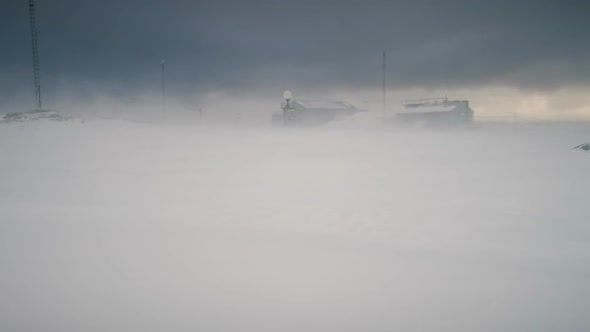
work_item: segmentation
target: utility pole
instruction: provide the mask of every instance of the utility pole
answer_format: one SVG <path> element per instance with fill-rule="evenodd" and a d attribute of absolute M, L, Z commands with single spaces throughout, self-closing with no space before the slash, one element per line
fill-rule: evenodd
<path fill-rule="evenodd" d="M 165 63 L 164 59 L 162 59 L 161 64 L 161 82 L 162 102 L 162 118 L 164 122 L 166 119 L 166 115 L 167 111 L 166 108 L 166 96 L 165 75 Z"/>
<path fill-rule="evenodd" d="M 288 90 L 283 93 L 283 97 L 287 103 L 283 103 L 282 107 L 283 111 L 283 126 L 287 126 L 288 122 L 292 119 L 288 118 L 292 115 L 289 113 L 292 109 L 290 105 L 290 100 L 292 99 L 292 95 L 291 91 Z"/>
<path fill-rule="evenodd" d="M 37 41 L 37 35 L 38 33 L 36 25 L 35 5 L 34 0 L 29 0 L 30 22 L 32 42 L 33 69 L 34 75 L 35 90 L 36 100 L 36 110 L 38 111 L 42 109 L 41 94 L 40 82 L 39 67 L 39 61 Z"/>
<path fill-rule="evenodd" d="M 382 78 L 382 100 L 383 98 L 382 105 L 382 116 L 385 117 L 386 107 L 386 53 L 387 52 L 383 51 L 383 58 L 382 71 L 383 69 Z"/>

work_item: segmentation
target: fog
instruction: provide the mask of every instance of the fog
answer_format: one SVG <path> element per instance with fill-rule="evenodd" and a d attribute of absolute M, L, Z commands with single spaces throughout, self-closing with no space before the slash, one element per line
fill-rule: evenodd
<path fill-rule="evenodd" d="M 590 155 L 570 148 L 589 140 L 587 124 L 516 125 L 500 124 L 453 130 L 397 129 L 357 119 L 314 128 L 206 124 L 144 123 L 110 119 L 89 118 L 62 122 L 40 121 L 0 124 L 0 327 L 3 331 L 555 331 L 580 331 L 588 329 L 590 236 L 588 198 Z"/>
<path fill-rule="evenodd" d="M 291 1 L 25 0 L 1 4 L 0 16 L 0 332 L 156 331 L 281 332 L 302 331 L 517 332 L 590 331 L 590 225 L 589 191 L 590 145 L 590 49 L 588 41 L 590 2 L 571 0 L 455 0 Z M 284 90 L 293 91 L 291 102 L 301 108 L 280 108 Z M 433 98 L 428 102 L 403 104 L 403 100 Z M 305 107 L 311 101 L 325 106 Z"/>

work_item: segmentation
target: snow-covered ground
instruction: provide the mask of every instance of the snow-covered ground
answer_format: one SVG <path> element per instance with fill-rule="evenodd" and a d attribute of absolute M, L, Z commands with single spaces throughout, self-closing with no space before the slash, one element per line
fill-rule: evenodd
<path fill-rule="evenodd" d="M 590 153 L 569 149 L 590 140 L 590 127 L 569 125 L 519 127 L 501 126 L 455 131 L 331 128 L 320 129 L 246 128 L 159 125 L 97 120 L 83 122 L 33 122 L 0 124 L 0 331 L 13 331 L 497 331 L 585 331 L 590 329 L 590 175 Z"/>

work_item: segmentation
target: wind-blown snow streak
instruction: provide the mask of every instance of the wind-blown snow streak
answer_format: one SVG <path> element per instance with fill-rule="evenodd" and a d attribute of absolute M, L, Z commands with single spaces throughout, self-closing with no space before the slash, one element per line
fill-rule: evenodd
<path fill-rule="evenodd" d="M 452 132 L 334 129 L 253 129 L 161 126 L 110 121 L 89 121 L 85 123 L 51 122 L 0 124 L 0 331 L 476 331 L 584 331 L 590 326 L 587 310 L 590 306 L 590 206 L 588 202 L 590 157 L 570 148 L 588 140 L 588 127 L 489 128 Z"/>

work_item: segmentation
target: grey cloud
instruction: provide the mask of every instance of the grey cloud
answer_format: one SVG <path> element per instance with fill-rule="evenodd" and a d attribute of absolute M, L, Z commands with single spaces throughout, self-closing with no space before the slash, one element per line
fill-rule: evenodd
<path fill-rule="evenodd" d="M 167 58 L 170 87 L 179 91 L 273 86 L 278 83 L 375 87 L 379 85 L 381 52 L 387 49 L 389 62 L 388 73 L 393 87 L 473 86 L 493 83 L 535 89 L 588 83 L 590 46 L 584 39 L 589 26 L 585 16 L 590 7 L 586 1 L 465 1 L 183 1 L 56 1 L 38 0 L 38 12 L 42 68 L 74 86 L 81 81 L 90 81 L 97 85 L 115 84 L 124 92 L 139 91 L 157 82 L 160 57 Z M 1 66 L 14 72 L 23 72 L 30 64 L 27 5 L 24 1 L 4 6 L 1 38 L 7 41 L 7 51 L 0 55 Z M 50 75 L 44 75 L 47 81 L 57 80 Z"/>

